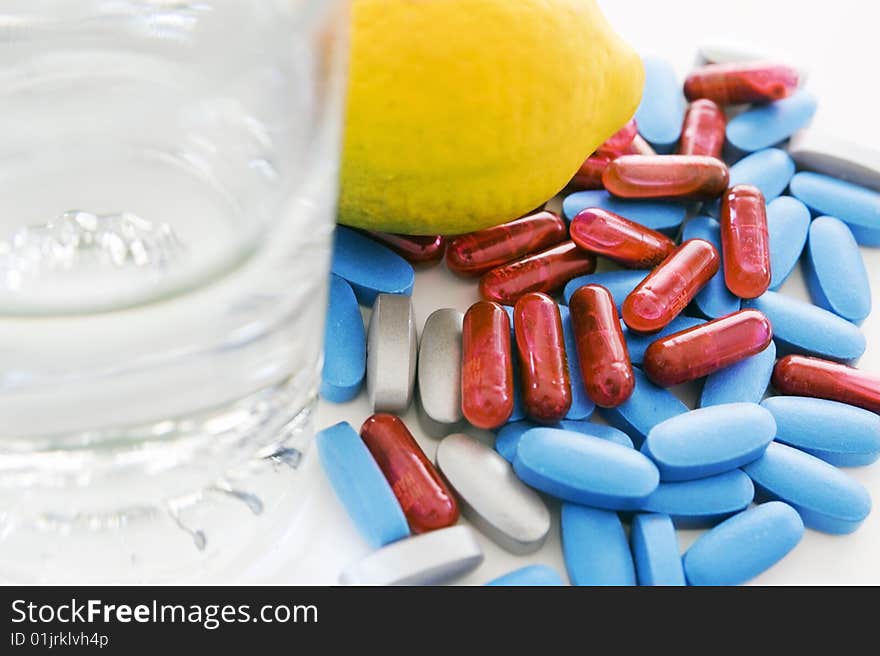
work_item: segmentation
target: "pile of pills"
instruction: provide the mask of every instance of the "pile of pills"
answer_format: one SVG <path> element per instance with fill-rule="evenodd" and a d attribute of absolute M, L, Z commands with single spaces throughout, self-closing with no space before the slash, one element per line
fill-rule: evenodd
<path fill-rule="evenodd" d="M 681 84 L 667 62 L 647 57 L 645 95 L 636 117 L 589 157 L 570 183 L 559 214 L 546 208 L 505 224 L 457 237 L 409 237 L 363 233 L 339 226 L 333 258 L 322 396 L 332 402 L 348 402 L 365 386 L 373 412 L 358 432 L 345 422 L 319 432 L 316 443 L 327 476 L 352 519 L 375 551 L 342 573 L 343 584 L 431 584 L 449 581 L 479 565 L 484 557 L 472 529 L 458 522 L 460 514 L 495 543 L 518 555 L 537 551 L 552 528 L 549 500 L 561 501 L 562 543 L 568 578 L 575 585 L 723 585 L 744 583 L 776 563 L 798 544 L 806 528 L 833 534 L 854 532 L 871 511 L 870 495 L 840 468 L 869 465 L 880 455 L 880 377 L 854 367 L 867 345 L 859 326 L 871 311 L 871 292 L 859 246 L 880 246 L 880 155 L 805 130 L 817 107 L 795 68 L 705 48 L 702 65 Z M 415 266 L 429 266 L 444 260 L 451 273 L 478 280 L 481 298 L 465 314 L 446 307 L 428 316 L 419 340 L 411 299 Z M 558 571 L 536 564 L 494 580 L 489 585 L 563 585 Z M 432 463 L 399 416 L 414 403 L 423 432 L 440 440 Z M 777 290 L 800 261 L 812 303 L 785 296 Z M 668 388 L 695 380 L 702 385 L 696 408 L 689 408 Z M 709 528 L 681 555 L 675 527 Z M 495 432 L 494 449 L 466 432 L 469 426 Z M 366 330 L 359 306 L 372 307 Z M 611 265 L 596 273 L 599 259 Z M 589 421 L 595 411 L 606 423 Z"/>

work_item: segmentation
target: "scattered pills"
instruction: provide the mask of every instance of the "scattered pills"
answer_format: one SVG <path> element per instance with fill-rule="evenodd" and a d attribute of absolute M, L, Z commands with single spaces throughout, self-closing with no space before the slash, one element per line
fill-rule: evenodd
<path fill-rule="evenodd" d="M 855 531 L 871 511 L 871 497 L 861 484 L 835 467 L 809 454 L 783 444 L 772 442 L 762 457 L 743 467 L 743 471 L 752 479 L 761 497 L 787 502 L 796 509 L 807 527 L 826 533 L 845 534 Z"/>
<path fill-rule="evenodd" d="M 569 431 L 549 428 L 538 428 L 527 431 L 520 440 L 513 463 L 517 475 L 528 485 L 563 500 L 613 510 L 634 508 L 658 487 L 659 475 L 656 466 L 647 458 L 637 451 L 606 440 Z"/>
<path fill-rule="evenodd" d="M 434 437 L 441 437 L 456 431 L 463 422 L 461 386 L 462 344 L 463 315 L 455 309 L 438 309 L 427 318 L 419 343 L 417 376 L 419 419 L 424 431 Z"/>
<path fill-rule="evenodd" d="M 863 466 L 875 462 L 880 456 L 880 417 L 875 413 L 836 401 L 796 396 L 780 396 L 767 399 L 761 404 L 774 415 L 777 426 L 776 441 L 786 444 L 811 454 L 833 465 L 841 467 Z"/>
<path fill-rule="evenodd" d="M 732 403 L 698 409 L 669 419 L 659 424 L 652 429 L 640 450 L 657 465 L 662 481 L 681 481 L 708 477 L 738 468 L 760 457 L 776 434 L 776 426 L 773 415 L 766 409 L 755 403 Z"/>
<path fill-rule="evenodd" d="M 682 561 L 674 526 L 669 516 L 655 513 L 640 513 L 633 517 L 630 536 L 631 546 L 639 586 L 682 586 L 686 585 Z"/>
<path fill-rule="evenodd" d="M 792 197 L 784 196 L 775 199 L 768 203 L 766 210 L 769 236 L 771 271 L 770 290 L 777 290 L 785 281 L 797 265 L 805 246 L 811 221 L 810 211 L 802 202 Z"/>
<path fill-rule="evenodd" d="M 789 154 L 778 148 L 768 148 L 752 153 L 741 159 L 730 167 L 730 187 L 743 184 L 751 185 L 759 189 L 767 202 L 779 197 L 788 186 L 791 179 L 795 173 L 795 164 Z M 715 203 L 712 207 L 712 214 L 717 216 L 721 204 Z"/>
<path fill-rule="evenodd" d="M 480 428 L 490 429 L 498 427 L 507 422 L 514 408 L 514 384 L 511 345 L 511 327 L 507 312 L 496 303 L 480 302 L 472 306 L 465 315 L 463 323 L 462 352 L 462 412 L 471 424 Z"/>
<path fill-rule="evenodd" d="M 372 306 L 379 293 L 408 295 L 412 293 L 415 275 L 412 266 L 404 259 L 390 249 L 358 231 L 338 225 L 335 233 L 331 267 L 332 273 L 348 281 L 361 304 Z"/>
<path fill-rule="evenodd" d="M 718 270 L 720 265 L 720 255 L 711 243 L 699 239 L 687 240 L 674 251 L 638 285 L 625 300 L 621 309 L 622 318 L 631 330 L 644 333 L 655 333 L 670 323 L 692 300 Z"/>
<path fill-rule="evenodd" d="M 880 246 L 880 192 L 819 173 L 804 171 L 795 174 L 790 183 L 790 191 L 793 196 L 803 202 L 815 213 L 833 216 L 847 223 L 859 244 L 874 247 Z"/>
<path fill-rule="evenodd" d="M 369 236 L 387 246 L 412 264 L 421 265 L 427 265 L 434 264 L 443 259 L 446 246 L 446 239 L 442 236 L 418 236 L 402 235 L 389 233 L 369 232 Z"/>
<path fill-rule="evenodd" d="M 852 233 L 845 223 L 833 217 L 823 216 L 812 221 L 804 262 L 804 273 L 811 298 L 815 304 L 859 325 L 870 313 L 872 304 L 869 277 L 860 250 Z"/>
<path fill-rule="evenodd" d="M 800 541 L 804 532 L 804 524 L 797 511 L 787 504 L 779 502 L 769 502 L 738 514 L 720 524 L 702 536 L 689 548 L 684 557 L 684 567 L 688 583 L 695 586 L 712 586 L 737 585 L 747 582 L 768 569 L 788 554 Z"/>
<path fill-rule="evenodd" d="M 774 388 L 782 394 L 807 396 L 828 399 L 850 404 L 880 414 L 880 376 L 852 367 L 822 359 L 795 355 L 791 355 L 777 361 L 771 382 Z"/>
<path fill-rule="evenodd" d="M 776 360 L 777 349 L 772 340 L 763 351 L 713 373 L 706 378 L 700 397 L 700 407 L 706 407 L 729 403 L 759 403 L 763 398 L 769 385 Z"/>
<path fill-rule="evenodd" d="M 403 512 L 395 495 L 379 467 L 356 431 L 346 421 L 317 432 L 316 439 L 318 453 L 324 471 L 338 498 L 366 541 L 375 548 L 400 540 L 410 535 L 410 530 Z"/>
<path fill-rule="evenodd" d="M 417 336 L 414 313 L 411 298 L 407 296 L 388 294 L 379 294 L 376 299 L 370 320 L 367 341 L 367 390 L 370 404 L 375 412 L 404 413 L 412 402 L 415 381 L 417 352 Z"/>
<path fill-rule="evenodd" d="M 602 180 L 604 188 L 617 197 L 628 199 L 705 200 L 716 198 L 727 188 L 729 181 L 728 168 L 722 160 L 714 157 L 691 155 L 667 155 L 663 156 L 625 155 L 611 161 L 603 171 Z"/>
<path fill-rule="evenodd" d="M 722 474 L 705 478 L 680 482 L 661 482 L 658 487 L 640 506 L 640 511 L 668 514 L 676 526 L 682 528 L 696 528 L 712 526 L 729 516 L 745 509 L 753 500 L 755 491 L 753 483 L 747 475 L 740 470 L 733 470 Z"/>
<path fill-rule="evenodd" d="M 784 354 L 795 353 L 814 355 L 830 359 L 844 361 L 855 360 L 862 355 L 866 347 L 866 340 L 858 327 L 830 312 L 804 301 L 769 291 L 758 298 L 744 302 L 744 306 L 760 311 L 769 319 L 773 327 L 774 339 L 780 352 Z"/>
<path fill-rule="evenodd" d="M 553 212 L 542 211 L 498 226 L 459 236 L 451 239 L 446 250 L 446 262 L 450 271 L 463 276 L 476 276 L 481 275 L 497 267 L 519 259 L 527 255 L 544 250 L 567 239 L 567 228 L 565 222 Z"/>
<path fill-rule="evenodd" d="M 448 582 L 473 570 L 482 563 L 484 556 L 474 531 L 465 525 L 457 525 L 396 542 L 370 554 L 346 569 L 339 578 L 342 585 L 380 586 L 403 585 L 435 585 Z"/>
<path fill-rule="evenodd" d="M 593 436 L 600 439 L 605 439 L 629 448 L 633 448 L 633 443 L 627 434 L 613 427 L 588 421 L 564 420 L 550 427 Z M 496 451 L 509 462 L 513 462 L 519 442 L 524 433 L 533 428 L 538 428 L 543 426 L 530 421 L 511 422 L 501 428 L 496 436 L 495 445 Z"/>
<path fill-rule="evenodd" d="M 595 256 L 582 250 L 573 241 L 566 241 L 548 249 L 494 269 L 484 274 L 479 283 L 480 294 L 483 299 L 507 305 L 513 305 L 522 296 L 531 292 L 553 293 L 563 288 L 567 282 L 576 277 L 592 273 L 596 267 Z"/>
<path fill-rule="evenodd" d="M 655 57 L 644 57 L 645 83 L 641 102 L 635 114 L 640 134 L 659 152 L 671 152 L 680 136 L 685 107 L 685 101 L 680 80 L 671 64 L 665 60 Z"/>
<path fill-rule="evenodd" d="M 663 234 L 640 225 L 611 212 L 597 208 L 588 208 L 575 216 L 570 227 L 571 238 L 581 248 L 589 252 L 606 257 L 626 267 L 636 269 L 648 269 L 660 264 L 675 248 L 675 242 Z"/>
<path fill-rule="evenodd" d="M 801 131 L 794 136 L 788 146 L 788 151 L 800 170 L 810 171 L 830 176 L 880 192 L 880 151 L 867 147 L 862 144 L 841 139 L 825 134 L 814 129 Z"/>
<path fill-rule="evenodd" d="M 611 511 L 565 503 L 561 512 L 561 525 L 563 552 L 567 571 L 572 584 L 576 586 L 636 586 L 635 566 L 623 526 L 617 514 Z"/>
<path fill-rule="evenodd" d="M 655 341 L 662 338 L 696 326 L 702 325 L 707 322 L 702 319 L 683 315 L 679 315 L 658 333 L 650 334 L 639 334 L 624 327 L 623 331 L 632 364 L 641 366 L 644 362 L 645 353 L 650 345 Z"/>
<path fill-rule="evenodd" d="M 329 299 L 324 338 L 324 360 L 320 393 L 323 398 L 334 403 L 343 403 L 357 396 L 362 387 L 366 370 L 366 339 L 364 326 L 356 297 L 350 285 L 343 279 L 331 273 L 329 288 Z"/>
<path fill-rule="evenodd" d="M 584 209 L 597 208 L 612 212 L 653 230 L 673 235 L 686 218 L 688 211 L 688 206 L 685 202 L 630 200 L 616 198 L 603 189 L 576 192 L 567 196 L 563 202 L 563 212 L 570 221 Z"/>
<path fill-rule="evenodd" d="M 721 64 L 710 64 L 693 71 L 686 79 L 684 85 L 685 96 L 692 101 L 701 98 L 708 98 L 721 106 L 752 103 L 766 103 L 783 99 L 791 95 L 797 90 L 799 82 L 798 71 L 788 66 L 762 62 L 732 62 Z"/>
<path fill-rule="evenodd" d="M 360 435 L 391 487 L 414 533 L 422 533 L 453 525 L 458 520 L 459 512 L 457 501 L 401 419 L 391 414 L 376 414 L 367 419 L 361 427 Z"/>
<path fill-rule="evenodd" d="M 756 298 L 768 290 L 771 281 L 769 237 L 764 196 L 758 188 L 750 185 L 736 185 L 727 190 L 722 200 L 720 224 L 725 284 L 734 295 L 745 299 Z"/>
<path fill-rule="evenodd" d="M 725 140 L 726 118 L 720 107 L 710 99 L 699 99 L 690 104 L 685 117 L 678 149 L 678 153 L 682 155 L 698 155 L 721 158 Z"/>
<path fill-rule="evenodd" d="M 655 385 L 638 369 L 634 369 L 635 386 L 633 393 L 627 401 L 614 408 L 600 408 L 601 415 L 611 425 L 626 433 L 640 446 L 654 426 L 671 417 L 688 412 L 688 407 L 679 399 L 669 391 Z"/>
<path fill-rule="evenodd" d="M 612 295 L 618 312 L 620 312 L 623 303 L 626 298 L 645 278 L 651 271 L 641 269 L 639 270 L 624 270 L 601 272 L 579 277 L 572 280 L 567 284 L 564 290 L 564 296 L 566 303 L 570 302 L 571 296 L 581 287 L 585 285 L 597 285 L 606 288 Z"/>
<path fill-rule="evenodd" d="M 491 448 L 464 434 L 453 434 L 443 439 L 438 446 L 436 460 L 439 469 L 462 501 L 464 514 L 482 533 L 507 550 L 516 554 L 532 553 L 543 544 L 551 528 L 550 513 L 541 497 L 517 478 L 510 464 Z"/>
<path fill-rule="evenodd" d="M 719 265 L 719 270 L 712 276 L 703 288 L 694 298 L 694 303 L 701 314 L 710 318 L 719 318 L 740 310 L 742 301 L 727 288 L 724 278 L 724 267 Z M 713 218 L 706 216 L 697 216 L 687 222 L 683 230 L 682 240 L 702 239 L 712 244 L 719 253 L 723 266 L 723 261 L 720 224 Z"/>
<path fill-rule="evenodd" d="M 541 587 L 556 586 L 564 586 L 565 584 L 559 574 L 551 567 L 544 565 L 531 565 L 519 569 L 494 579 L 486 584 L 486 586 L 511 586 L 518 587 L 537 586 Z"/>
<path fill-rule="evenodd" d="M 808 126 L 817 108 L 817 101 L 808 91 L 800 90 L 794 95 L 778 101 L 753 107 L 731 119 L 727 127 L 727 139 L 730 144 L 741 151 L 752 152 L 777 145 L 790 137 L 798 131 Z"/>

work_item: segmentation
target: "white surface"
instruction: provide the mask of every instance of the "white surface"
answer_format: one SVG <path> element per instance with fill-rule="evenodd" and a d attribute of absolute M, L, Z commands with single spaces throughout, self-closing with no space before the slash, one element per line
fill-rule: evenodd
<path fill-rule="evenodd" d="M 880 99 L 880 92 L 871 75 L 877 56 L 876 29 L 880 11 L 874 3 L 854 0 L 835 0 L 833 4 L 814 2 L 751 0 L 734 3 L 703 0 L 669 0 L 660 3 L 647 0 L 605 0 L 600 3 L 614 26 L 641 52 L 659 54 L 672 60 L 683 76 L 696 57 L 696 46 L 715 34 L 791 53 L 792 61 L 811 70 L 808 86 L 819 98 L 820 108 L 814 124 L 822 129 L 880 149 L 880 135 L 874 119 Z M 808 530 L 801 545 L 782 562 L 754 581 L 760 584 L 880 584 L 880 510 L 876 510 L 854 535 L 830 536 Z M 295 555 L 280 578 L 291 583 L 334 584 L 343 568 L 369 551 L 340 506 L 324 477 L 319 473 L 307 514 L 298 526 L 311 534 L 306 546 Z M 441 266 L 419 272 L 413 297 L 419 329 L 433 309 L 451 306 L 462 311 L 478 299 L 475 283 L 455 278 Z M 484 564 L 459 582 L 478 585 L 518 567 L 538 562 L 551 565 L 564 575 L 558 528 L 558 513 L 554 513 L 554 525 L 546 545 L 537 553 L 523 558 L 510 555 L 481 536 L 486 555 Z M 880 273 L 880 250 L 863 250 L 873 282 L 874 313 L 862 326 L 870 344 L 860 366 L 880 373 Z M 319 427 L 347 419 L 357 428 L 370 413 L 363 393 L 356 401 L 340 406 L 321 404 L 317 419 Z M 847 470 L 868 488 L 875 500 L 880 499 L 880 462 L 872 467 Z M 421 435 L 413 408 L 404 418 L 431 458 L 438 442 Z M 799 270 L 781 291 L 806 297 Z M 700 533 L 696 531 L 679 531 L 682 550 Z M 312 457 L 309 466 L 316 467 L 318 458 Z"/>

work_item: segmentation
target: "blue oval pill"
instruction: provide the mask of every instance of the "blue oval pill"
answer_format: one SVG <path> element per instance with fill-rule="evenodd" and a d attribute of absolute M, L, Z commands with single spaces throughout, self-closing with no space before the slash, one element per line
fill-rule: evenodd
<path fill-rule="evenodd" d="M 729 170 L 730 180 L 729 187 L 741 184 L 753 185 L 759 189 L 768 203 L 783 193 L 795 172 L 795 164 L 792 158 L 783 150 L 776 148 L 768 148 L 748 155 L 731 166 Z M 718 216 L 720 209 L 720 201 L 715 201 L 711 206 L 711 215 Z"/>
<path fill-rule="evenodd" d="M 568 303 L 571 297 L 580 287 L 591 284 L 603 286 L 611 293 L 619 314 L 622 304 L 626 298 L 651 271 L 645 270 L 617 270 L 591 274 L 573 279 L 567 283 L 564 289 L 565 302 Z"/>
<path fill-rule="evenodd" d="M 771 274 L 771 289 L 775 290 L 782 285 L 792 272 L 801 256 L 806 243 L 811 220 L 810 210 L 803 203 L 794 198 L 786 196 L 774 199 L 767 206 L 767 219 L 770 242 Z"/>
<path fill-rule="evenodd" d="M 360 303 L 371 307 L 379 293 L 411 295 L 415 276 L 413 268 L 407 261 L 383 245 L 352 229 L 337 224 L 335 233 L 331 267 L 332 272 L 350 283 Z"/>
<path fill-rule="evenodd" d="M 804 525 L 796 510 L 782 502 L 771 502 L 763 504 L 734 516 L 715 527 L 693 543 L 684 556 L 684 567 L 689 585 L 697 586 L 718 586 L 739 585 L 752 579 L 779 561 L 799 543 L 804 533 Z"/>
<path fill-rule="evenodd" d="M 682 90 L 683 86 L 671 64 L 666 60 L 654 57 L 644 57 L 645 81 L 642 99 L 635 116 L 641 136 L 656 148 L 658 153 L 670 153 L 680 137 L 685 109 L 685 101 Z"/>
<path fill-rule="evenodd" d="M 801 90 L 792 96 L 775 102 L 756 106 L 731 119 L 727 126 L 726 134 L 728 142 L 740 151 L 753 152 L 777 145 L 808 125 L 812 119 L 817 107 L 816 99 L 807 91 Z"/>
<path fill-rule="evenodd" d="M 563 212 L 570 222 L 578 213 L 587 208 L 599 208 L 616 213 L 630 220 L 652 229 L 666 233 L 674 233 L 685 220 L 689 207 L 684 203 L 660 201 L 650 201 L 628 200 L 613 197 L 606 190 L 589 190 L 574 193 L 566 197 L 563 202 Z"/>
<path fill-rule="evenodd" d="M 511 329 L 511 354 L 513 378 L 514 404 L 508 423 L 513 422 L 517 422 L 525 419 L 527 415 L 525 408 L 522 390 L 521 378 L 521 365 L 517 349 L 514 324 L 514 308 L 510 306 L 502 306 L 508 315 Z"/>
<path fill-rule="evenodd" d="M 658 333 L 648 335 L 636 333 L 630 330 L 624 324 L 622 327 L 631 361 L 633 364 L 640 365 L 643 363 L 645 353 L 650 344 L 659 339 L 675 333 L 684 330 L 706 323 L 704 319 L 695 318 L 683 315 L 679 315 Z"/>
<path fill-rule="evenodd" d="M 690 481 L 661 483 L 656 490 L 640 505 L 642 511 L 668 514 L 676 526 L 683 528 L 694 528 L 711 526 L 734 513 L 739 512 L 748 506 L 754 498 L 754 485 L 748 476 L 739 469 L 714 476 Z"/>
<path fill-rule="evenodd" d="M 706 407 L 729 403 L 745 402 L 758 404 L 763 398 L 769 385 L 776 360 L 776 345 L 772 341 L 765 350 L 708 376 L 705 381 L 700 400 L 700 407 Z"/>
<path fill-rule="evenodd" d="M 526 484 L 563 500 L 612 510 L 634 508 L 656 489 L 659 479 L 657 468 L 650 460 L 636 450 L 600 438 L 564 430 L 548 428 L 537 428 L 528 431 L 521 437 L 513 464 L 517 475 Z"/>
<path fill-rule="evenodd" d="M 565 503 L 561 511 L 561 526 L 563 554 L 570 581 L 576 586 L 628 586 L 637 585 L 634 564 L 623 526 L 617 514 L 613 512 Z"/>
<path fill-rule="evenodd" d="M 635 387 L 633 393 L 627 401 L 614 408 L 600 408 L 599 412 L 608 423 L 629 435 L 636 444 L 640 445 L 653 427 L 667 419 L 688 412 L 688 407 L 668 390 L 654 385 L 641 370 L 634 368 Z"/>
<path fill-rule="evenodd" d="M 633 555 L 639 586 L 685 586 L 685 581 L 682 560 L 679 550 L 677 538 L 673 524 L 669 516 L 655 513 L 638 514 L 633 518 L 630 537 Z"/>
<path fill-rule="evenodd" d="M 857 359 L 865 352 L 866 340 L 859 328 L 851 323 L 824 309 L 792 297 L 785 296 L 776 292 L 769 291 L 756 299 L 744 301 L 743 305 L 761 311 L 771 321 L 775 341 L 780 354 L 796 353 L 816 356 L 844 362 Z"/>
<path fill-rule="evenodd" d="M 366 541 L 375 549 L 410 535 L 408 524 L 398 501 L 382 472 L 357 432 L 346 421 L 317 432 L 316 439 L 319 457 L 326 475 L 337 496 Z"/>
<path fill-rule="evenodd" d="M 568 307 L 560 305 L 559 309 L 562 321 L 567 363 L 569 374 L 572 401 L 565 418 L 572 420 L 584 420 L 592 416 L 595 409 L 595 404 L 587 393 L 583 378 L 578 356 L 574 330 Z"/>
<path fill-rule="evenodd" d="M 880 455 L 880 416 L 867 410 L 830 400 L 793 396 L 780 396 L 766 399 L 761 404 L 774 415 L 777 425 L 776 440 L 811 454 L 833 465 L 843 467 L 868 465 L 876 461 Z"/>
<path fill-rule="evenodd" d="M 776 434 L 776 425 L 772 414 L 756 403 L 732 403 L 703 408 L 669 419 L 654 426 L 640 450 L 657 465 L 662 481 L 681 481 L 708 477 L 732 470 L 755 460 L 761 456 Z"/>
<path fill-rule="evenodd" d="M 327 317 L 325 327 L 324 350 L 324 362 L 322 372 L 321 395 L 324 399 L 336 403 L 343 403 L 355 397 L 362 387 L 366 368 L 366 339 L 364 326 L 355 294 L 349 284 L 338 276 L 331 274 Z"/>
<path fill-rule="evenodd" d="M 783 444 L 775 442 L 770 444 L 763 456 L 742 468 L 751 477 L 762 497 L 787 502 L 800 513 L 805 525 L 816 530 L 833 534 L 844 534 L 854 532 L 871 511 L 871 500 L 869 494 L 861 484 L 835 467 L 809 454 Z"/>
<path fill-rule="evenodd" d="M 845 223 L 833 217 L 821 216 L 814 220 L 810 226 L 804 273 L 811 298 L 815 304 L 857 324 L 862 323 L 870 313 L 872 304 L 869 277 L 858 245 L 852 233 Z"/>
<path fill-rule="evenodd" d="M 559 574 L 551 567 L 544 565 L 532 565 L 521 568 L 492 580 L 484 585 L 497 587 L 504 586 L 522 587 L 529 586 L 564 586 L 565 584 Z"/>
<path fill-rule="evenodd" d="M 717 272 L 697 295 L 694 300 L 694 305 L 704 315 L 712 319 L 721 317 L 739 311 L 741 306 L 741 300 L 729 291 L 724 280 L 724 269 L 722 264 Z M 683 241 L 697 238 L 706 240 L 713 244 L 718 251 L 719 256 L 723 258 L 720 234 L 720 224 L 709 216 L 697 216 L 690 220 L 684 227 L 682 237 Z"/>
<path fill-rule="evenodd" d="M 516 451 L 523 434 L 530 429 L 545 427 L 562 429 L 611 441 L 629 448 L 633 448 L 632 440 L 623 432 L 613 427 L 582 420 L 564 420 L 550 426 L 544 426 L 527 420 L 510 423 L 504 426 L 498 431 L 495 442 L 495 448 L 498 453 L 507 460 L 512 463 L 515 457 Z"/>
<path fill-rule="evenodd" d="M 811 172 L 800 172 L 793 177 L 790 186 L 790 193 L 803 202 L 816 213 L 834 216 L 847 223 L 860 245 L 876 247 L 880 246 L 880 193 L 866 188 L 825 175 Z"/>

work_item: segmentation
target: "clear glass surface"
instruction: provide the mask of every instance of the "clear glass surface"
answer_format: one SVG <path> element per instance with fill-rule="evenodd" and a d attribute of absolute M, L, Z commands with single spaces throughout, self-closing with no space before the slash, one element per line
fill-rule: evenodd
<path fill-rule="evenodd" d="M 0 417 L 0 579 L 15 581 L 181 581 L 230 568 L 240 553 L 266 540 L 272 526 L 284 531 L 299 506 L 319 374 L 331 237 L 334 223 L 347 30 L 347 2 L 317 0 L 5 0 L 0 7 Z"/>

